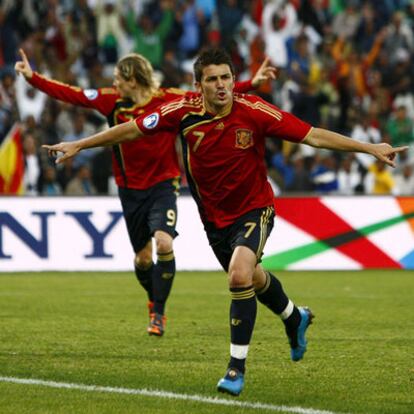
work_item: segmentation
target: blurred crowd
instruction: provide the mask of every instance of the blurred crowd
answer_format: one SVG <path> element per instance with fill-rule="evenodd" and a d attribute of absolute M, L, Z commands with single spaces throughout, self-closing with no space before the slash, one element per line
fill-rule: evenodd
<path fill-rule="evenodd" d="M 31 88 L 22 77 L 15 77 L 14 67 L 20 47 L 24 49 L 34 70 L 54 79 L 86 89 L 111 86 L 114 65 L 120 57 L 132 51 L 144 55 L 152 64 L 164 87 L 193 88 L 192 63 L 199 50 L 207 46 L 224 46 L 233 59 L 239 80 L 249 79 L 267 55 L 279 70 L 278 79 L 264 85 L 254 93 L 316 126 L 324 127 L 366 142 L 387 142 L 393 145 L 409 145 L 409 150 L 398 158 L 397 168 L 392 169 L 365 154 L 333 153 L 268 139 L 266 158 L 270 179 L 277 194 L 312 192 L 319 194 L 385 194 L 414 195 L 414 0 L 85 0 L 1 0 L 0 5 L 0 141 L 17 120 L 23 124 L 23 147 L 25 162 L 25 195 L 49 195 L 114 194 L 116 190 L 111 174 L 111 155 L 109 149 L 88 150 L 57 168 L 40 145 L 82 138 L 106 127 L 106 120 L 97 113 L 58 102 Z"/>

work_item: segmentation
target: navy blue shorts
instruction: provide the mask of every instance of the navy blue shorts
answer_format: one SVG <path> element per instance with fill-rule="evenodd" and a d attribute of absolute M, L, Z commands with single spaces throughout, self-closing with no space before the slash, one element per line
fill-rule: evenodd
<path fill-rule="evenodd" d="M 156 231 L 160 230 L 169 234 L 174 238 L 179 234 L 176 232 L 177 214 L 177 200 L 179 184 L 178 179 L 170 179 L 157 184 L 145 190 L 138 190 L 118 187 L 118 191 L 130 240 L 135 252 L 141 251 L 151 239 Z"/>
<path fill-rule="evenodd" d="M 266 241 L 270 234 L 273 227 L 275 214 L 273 206 L 253 210 L 243 215 L 232 224 L 224 228 L 220 229 L 216 228 L 212 223 L 205 223 L 204 227 L 211 247 L 224 270 L 227 272 L 233 252 L 237 246 L 245 246 L 251 249 L 256 255 L 257 259 L 257 263 L 260 263 Z"/>

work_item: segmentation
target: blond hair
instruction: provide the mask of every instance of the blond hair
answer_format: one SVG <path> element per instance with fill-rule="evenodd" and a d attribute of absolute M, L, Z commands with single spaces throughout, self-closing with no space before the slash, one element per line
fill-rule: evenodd
<path fill-rule="evenodd" d="M 155 76 L 154 71 L 150 62 L 146 58 L 139 54 L 135 53 L 130 53 L 119 60 L 116 66 L 121 76 L 126 80 L 135 79 L 138 84 L 147 89 L 154 91 L 159 88 L 159 83 Z"/>

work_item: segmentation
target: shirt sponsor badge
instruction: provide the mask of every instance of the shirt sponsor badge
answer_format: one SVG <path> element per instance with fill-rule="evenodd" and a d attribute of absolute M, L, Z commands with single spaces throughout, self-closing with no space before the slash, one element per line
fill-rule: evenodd
<path fill-rule="evenodd" d="M 143 126 L 148 129 L 150 129 L 155 128 L 158 123 L 159 119 L 159 115 L 158 113 L 154 113 L 144 118 L 143 122 Z"/>
<path fill-rule="evenodd" d="M 87 99 L 92 100 L 96 99 L 98 96 L 98 91 L 95 89 L 87 89 L 83 92 Z"/>

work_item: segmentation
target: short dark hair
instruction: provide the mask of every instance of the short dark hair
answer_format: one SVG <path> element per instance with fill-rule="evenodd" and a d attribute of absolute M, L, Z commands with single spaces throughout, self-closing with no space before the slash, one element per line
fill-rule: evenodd
<path fill-rule="evenodd" d="M 200 82 L 204 68 L 210 65 L 214 65 L 227 64 L 230 68 L 232 74 L 235 74 L 234 66 L 228 53 L 224 49 L 215 48 L 204 50 L 198 57 L 194 64 L 194 76 L 196 81 Z"/>

